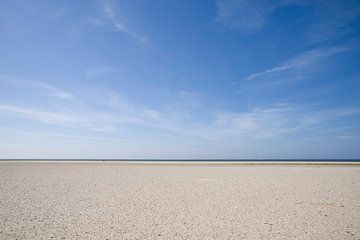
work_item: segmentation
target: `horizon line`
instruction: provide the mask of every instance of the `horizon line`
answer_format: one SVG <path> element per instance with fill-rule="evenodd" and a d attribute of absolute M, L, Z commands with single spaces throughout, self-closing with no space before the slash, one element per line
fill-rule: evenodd
<path fill-rule="evenodd" d="M 119 161 L 134 162 L 138 161 L 155 162 L 176 162 L 180 161 L 187 162 L 247 162 L 245 161 L 254 162 L 276 162 L 274 161 L 281 162 L 293 162 L 298 161 L 309 162 L 313 161 L 318 162 L 333 162 L 337 161 L 346 162 L 360 162 L 360 159 L 356 158 L 232 158 L 234 159 L 226 158 L 198 158 L 200 159 L 194 158 L 195 159 L 187 158 L 171 158 L 167 159 L 161 158 L 163 159 L 147 158 L 0 158 L 0 161 Z"/>

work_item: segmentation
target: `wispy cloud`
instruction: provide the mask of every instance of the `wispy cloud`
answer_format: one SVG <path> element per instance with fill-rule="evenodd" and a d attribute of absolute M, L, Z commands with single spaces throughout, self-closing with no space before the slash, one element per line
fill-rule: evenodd
<path fill-rule="evenodd" d="M 231 29 L 242 30 L 246 32 L 252 32 L 260 30 L 266 23 L 266 19 L 269 14 L 274 8 L 273 4 L 266 1 L 260 2 L 241 0 L 218 0 L 217 3 L 217 18 L 216 20 L 220 22 L 224 25 Z"/>
<path fill-rule="evenodd" d="M 360 114 L 360 109 L 356 108 L 308 109 L 302 105 L 290 104 L 277 104 L 250 108 L 245 111 L 228 110 L 224 109 L 220 110 L 208 105 L 202 99 L 201 95 L 195 92 L 185 91 L 179 91 L 169 104 L 173 104 L 172 109 L 160 106 L 154 107 L 129 101 L 111 89 L 95 86 L 91 87 L 87 86 L 81 90 L 82 94 L 76 97 L 78 104 L 66 101 L 61 105 L 42 106 L 25 103 L 0 103 L 0 115 L 6 125 L 13 120 L 20 120 L 24 122 L 34 122 L 38 123 L 37 131 L 53 131 L 52 137 L 66 137 L 68 131 L 69 138 L 86 138 L 94 136 L 99 139 L 126 139 L 165 142 L 174 142 L 191 146 L 221 145 L 225 146 L 229 145 L 240 144 L 247 146 L 248 141 L 264 141 L 286 137 L 289 134 L 301 134 L 309 136 L 317 135 L 323 129 L 329 128 L 336 129 L 342 120 Z M 301 68 L 307 65 L 307 61 L 303 61 L 300 57 L 283 65 L 289 68 Z M 28 132 L 32 129 L 21 128 L 16 131 Z M 308 55 L 322 55 L 331 54 L 329 52 Z M 200 109 L 205 109 L 208 115 L 204 116 Z M 48 85 L 38 84 L 41 89 Z M 349 133 L 342 131 L 342 136 Z M 340 50 L 331 50 L 335 52 Z"/>
<path fill-rule="evenodd" d="M 0 104 L 0 114 L 9 118 L 21 118 L 45 124 L 56 125 L 63 127 L 80 128 L 103 133 L 115 133 L 120 129 L 125 129 L 137 132 L 140 128 L 143 136 L 148 135 L 166 136 L 177 139 L 200 139 L 213 141 L 217 139 L 252 138 L 266 139 L 276 137 L 338 118 L 343 118 L 360 113 L 359 109 L 346 108 L 342 109 L 333 109 L 325 111 L 309 111 L 301 110 L 298 106 L 282 105 L 272 107 L 254 108 L 244 112 L 219 111 L 206 105 L 198 93 L 186 91 L 179 91 L 174 99 L 172 108 L 154 108 L 144 105 L 135 104 L 126 100 L 116 92 L 104 87 L 96 87 L 90 91 L 85 87 L 83 93 L 77 100 L 82 104 L 67 104 L 48 111 L 44 106 L 40 108 L 34 106 L 28 107 L 25 102 L 21 105 L 4 103 Z M 289 61 L 278 68 L 295 69 L 306 67 L 310 62 L 317 61 L 325 56 L 340 51 L 339 48 L 326 51 L 322 50 L 302 55 Z M 201 113 L 197 113 L 199 108 L 210 108 L 208 117 L 213 118 L 211 121 L 202 122 Z M 52 89 L 58 89 L 55 86 L 37 83 L 37 86 Z"/>
<path fill-rule="evenodd" d="M 38 81 L 27 81 L 27 85 L 28 84 L 42 88 L 48 90 L 48 94 L 53 97 L 67 99 L 72 99 L 74 98 L 72 94 L 57 87 L 53 85 L 46 83 Z"/>
<path fill-rule="evenodd" d="M 305 109 L 297 105 L 289 105 L 291 106 L 280 107 L 256 108 L 252 109 L 249 111 L 240 113 L 228 112 L 222 113 L 218 115 L 212 126 L 217 132 L 217 136 L 226 136 L 230 138 L 249 139 L 265 139 L 281 137 L 287 134 L 292 134 L 299 133 L 311 135 L 318 134 L 329 126 L 335 126 L 330 124 L 336 123 L 340 120 L 360 114 L 360 108 L 338 108 L 313 110 Z M 332 127 L 332 131 L 336 129 L 336 127 Z"/>
<path fill-rule="evenodd" d="M 355 140 L 353 139 L 357 140 L 360 139 L 360 135 L 340 135 L 336 138 L 344 140 Z"/>
<path fill-rule="evenodd" d="M 63 90 L 58 87 L 48 83 L 40 81 L 36 81 L 27 79 L 20 78 L 12 76 L 0 74 L 0 83 L 1 81 L 8 84 L 15 84 L 21 86 L 27 85 L 28 86 L 39 89 L 44 90 L 45 90 L 47 95 L 52 97 L 70 100 L 74 99 L 74 97 L 70 92 Z"/>
<path fill-rule="evenodd" d="M 322 0 L 310 1 L 306 0 L 302 1 L 296 0 L 276 0 L 272 1 L 250 0 L 217 0 L 217 15 L 216 20 L 221 23 L 227 28 L 241 31 L 245 33 L 251 33 L 259 31 L 269 23 L 272 14 L 275 10 L 287 5 L 306 6 L 312 8 L 312 15 L 308 16 L 302 16 L 302 18 L 310 17 L 312 22 L 308 27 L 304 29 L 304 37 L 311 43 L 319 43 L 340 38 L 347 34 L 351 33 L 354 29 L 351 25 L 360 15 L 360 3 L 356 0 L 346 0 L 348 1 L 336 0 L 332 1 Z"/>
<path fill-rule="evenodd" d="M 91 140 L 110 141 L 121 141 L 125 139 L 120 138 L 106 137 L 88 136 L 84 135 L 66 134 L 58 132 L 46 131 L 22 131 L 11 129 L 7 129 L 1 128 L 0 131 L 1 134 L 16 135 L 28 136 L 41 137 L 62 138 L 66 138 L 83 139 Z"/>
<path fill-rule="evenodd" d="M 337 0 L 333 1 L 319 0 L 315 2 L 316 13 L 314 17 L 311 25 L 307 32 L 310 43 L 317 43 L 340 38 L 352 32 L 353 28 L 351 25 L 354 21 L 360 17 L 360 3 L 356 0 L 349 0 L 345 1 Z"/>
<path fill-rule="evenodd" d="M 221 23 L 228 28 L 245 32 L 249 32 L 249 33 L 258 31 L 264 27 L 268 22 L 269 17 L 274 10 L 280 6 L 284 5 L 293 4 L 300 4 L 300 2 L 295 0 L 290 0 L 286 1 L 282 0 L 269 1 L 253 0 L 217 0 L 217 16 L 216 20 Z"/>
<path fill-rule="evenodd" d="M 97 5 L 105 20 L 106 20 L 111 23 L 112 26 L 118 31 L 123 33 L 127 35 L 131 38 L 140 46 L 144 48 L 148 48 L 149 46 L 149 40 L 146 36 L 135 31 L 130 28 L 124 15 L 120 14 L 120 12 L 115 1 L 111 0 L 98 0 Z"/>
<path fill-rule="evenodd" d="M 252 74 L 246 77 L 245 76 L 245 80 L 251 80 L 268 76 L 275 73 L 286 72 L 302 71 L 306 70 L 313 69 L 318 66 L 321 62 L 330 57 L 338 53 L 348 51 L 352 49 L 351 47 L 329 47 L 327 48 L 322 48 L 316 49 L 303 53 L 288 60 L 284 63 L 280 65 L 274 67 L 261 72 Z"/>
<path fill-rule="evenodd" d="M 211 120 L 202 121 L 196 113 L 190 121 L 173 115 L 166 111 L 147 107 L 127 102 L 128 109 L 117 109 L 116 104 L 109 105 L 111 110 L 101 109 L 85 110 L 92 106 L 88 104 L 85 108 L 74 106 L 71 110 L 67 111 L 56 109 L 52 111 L 42 110 L 32 107 L 4 104 L 0 104 L 0 115 L 2 119 L 15 120 L 35 121 L 46 125 L 44 127 L 38 126 L 35 132 L 23 127 L 14 129 L 10 127 L 10 132 L 5 134 L 34 136 L 40 139 L 57 138 L 77 139 L 122 142 L 134 142 L 139 141 L 147 146 L 156 143 L 157 147 L 172 143 L 177 145 L 176 149 L 183 149 L 187 151 L 192 148 L 200 149 L 204 147 L 207 156 L 214 157 L 217 149 L 223 149 L 232 150 L 241 148 L 252 149 L 252 144 L 256 141 L 257 147 L 262 143 L 272 141 L 280 141 L 287 138 L 289 134 L 298 134 L 297 139 L 316 137 L 322 135 L 335 138 L 339 135 L 354 135 L 353 131 L 343 131 L 343 121 L 356 115 L 360 115 L 360 108 L 340 108 L 312 110 L 304 109 L 302 105 L 288 104 L 251 108 L 246 111 L 220 111 L 209 110 L 212 116 Z M 333 131 L 332 136 L 326 132 L 329 128 Z M 181 113 L 186 114 L 186 109 L 178 109 Z M 51 125 L 56 125 L 61 127 L 52 129 Z M 334 131 L 340 127 L 340 131 Z M 16 130 L 16 134 L 11 132 Z"/>
<path fill-rule="evenodd" d="M 115 132 L 119 129 L 113 126 L 107 125 L 103 125 L 101 126 L 94 126 L 92 129 L 99 132 Z"/>
<path fill-rule="evenodd" d="M 61 8 L 51 11 L 48 15 L 49 18 L 54 19 L 65 17 L 66 15 L 70 13 L 70 10 L 67 8 L 63 8 L 65 7 Z"/>
<path fill-rule="evenodd" d="M 329 122 L 331 122 L 338 119 L 346 118 L 350 116 L 359 115 L 360 113 L 360 108 L 332 108 L 334 109 L 329 109 L 314 111 L 309 111 L 309 112 L 298 117 L 298 121 L 300 122 L 299 127 L 300 128 L 305 128 L 322 124 Z"/>
<path fill-rule="evenodd" d="M 174 102 L 171 102 L 171 107 L 177 109 L 184 109 L 191 110 L 201 108 L 199 107 L 204 106 L 204 102 L 202 98 L 198 93 L 191 91 L 179 91 L 175 93 L 174 94 Z"/>
<path fill-rule="evenodd" d="M 289 115 L 292 111 L 288 108 L 268 108 L 260 109 L 256 108 L 247 112 L 239 113 L 223 113 L 218 116 L 214 123 L 214 127 L 223 133 L 230 137 L 235 138 L 247 138 L 252 139 L 257 138 L 264 139 L 269 138 L 273 138 L 284 134 L 293 131 L 294 126 L 291 126 L 290 122 Z"/>
<path fill-rule="evenodd" d="M 62 109 L 50 110 L 46 110 L 34 107 L 22 106 L 10 104 L 0 103 L 0 115 L 9 119 L 21 119 L 29 121 L 29 120 L 48 125 L 53 125 L 73 129 L 77 128 L 92 132 L 112 133 L 116 132 L 120 129 L 114 125 L 119 125 L 131 123 L 133 124 L 137 122 L 132 118 L 107 112 L 95 111 L 85 111 L 82 109 L 71 108 L 67 110 Z"/>
<path fill-rule="evenodd" d="M 12 116 L 26 118 L 38 121 L 44 123 L 48 124 L 52 124 L 64 126 L 70 126 L 76 124 L 80 124 L 86 120 L 82 117 L 78 116 L 74 114 L 69 114 L 61 113 L 53 111 L 48 111 L 40 110 L 35 108 L 25 107 L 7 104 L 0 104 L 0 114 L 4 115 L 9 112 Z"/>
<path fill-rule="evenodd" d="M 89 80 L 93 79 L 97 79 L 97 78 L 106 76 L 117 73 L 118 73 L 124 70 L 123 69 L 119 67 L 105 66 L 101 66 L 103 67 L 93 67 L 89 68 L 84 71 L 85 78 Z"/>

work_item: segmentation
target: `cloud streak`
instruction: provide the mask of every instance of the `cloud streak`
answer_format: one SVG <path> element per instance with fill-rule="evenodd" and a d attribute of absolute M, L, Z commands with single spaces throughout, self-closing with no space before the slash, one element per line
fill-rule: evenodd
<path fill-rule="evenodd" d="M 296 71 L 304 71 L 315 68 L 319 64 L 326 59 L 331 57 L 336 54 L 343 52 L 348 51 L 352 49 L 351 47 L 329 47 L 325 48 L 321 48 L 312 50 L 291 58 L 284 63 L 280 65 L 274 67 L 261 72 L 252 74 L 245 77 L 245 80 L 252 80 L 265 77 L 275 73 L 287 72 Z"/>
<path fill-rule="evenodd" d="M 27 81 L 28 84 L 42 88 L 48 90 L 49 96 L 59 98 L 71 100 L 74 99 L 74 98 L 72 94 L 50 84 L 42 82 L 36 81 Z"/>
<path fill-rule="evenodd" d="M 182 122 L 178 119 L 164 118 L 166 114 L 157 112 L 156 116 L 146 111 L 141 112 L 138 116 L 124 115 L 126 113 L 109 115 L 112 118 L 106 117 L 95 117 L 100 114 L 99 112 L 74 114 L 61 112 L 46 111 L 33 108 L 23 107 L 11 105 L 0 104 L 0 114 L 9 118 L 23 118 L 36 121 L 45 124 L 56 125 L 69 128 L 80 127 L 96 132 L 111 133 L 116 133 L 118 129 L 133 130 L 140 126 L 146 136 L 146 131 L 155 133 L 156 138 L 169 138 L 175 141 L 181 139 L 194 143 L 194 141 L 216 142 L 223 143 L 234 141 L 238 141 L 242 142 L 246 139 L 269 139 L 281 137 L 287 134 L 302 131 L 312 130 L 317 126 L 323 125 L 326 123 L 330 124 L 334 121 L 360 114 L 360 109 L 356 108 L 336 108 L 328 110 L 312 110 L 314 111 L 303 110 L 297 106 L 293 107 L 283 107 L 255 108 L 245 112 L 219 112 L 214 115 L 213 121 L 206 123 L 199 124 L 186 122 Z"/>
<path fill-rule="evenodd" d="M 217 0 L 217 14 L 216 21 L 220 23 L 228 29 L 237 30 L 246 33 L 253 33 L 262 30 L 271 20 L 272 13 L 279 8 L 289 5 L 305 6 L 312 9 L 312 15 L 308 16 L 302 16 L 303 19 L 311 18 L 311 22 L 304 32 L 304 36 L 308 43 L 318 43 L 330 41 L 338 39 L 354 31 L 354 27 L 350 25 L 360 16 L 360 6 L 357 0 L 352 0 L 345 1 L 337 0 L 332 1 L 320 0 L 313 1 L 285 0 L 275 0 L 271 1 L 267 0 Z"/>
<path fill-rule="evenodd" d="M 0 113 L 3 127 L 16 130 L 18 134 L 26 134 L 30 133 L 40 138 L 50 137 L 55 138 L 65 138 L 112 141 L 142 141 L 142 144 L 157 142 L 158 146 L 169 143 L 178 144 L 179 148 L 200 148 L 209 149 L 209 145 L 215 148 L 238 149 L 240 145 L 245 148 L 251 148 L 251 143 L 255 142 L 258 144 L 264 142 L 285 139 L 291 134 L 302 135 L 309 138 L 323 134 L 329 134 L 323 130 L 332 129 L 335 135 L 350 135 L 354 132 L 340 130 L 334 131 L 344 126 L 338 123 L 360 114 L 360 108 L 344 108 L 308 109 L 302 105 L 290 104 L 283 104 L 252 107 L 245 111 L 220 109 L 207 105 L 199 93 L 187 91 L 178 91 L 173 99 L 169 98 L 167 103 L 163 106 L 152 107 L 148 105 L 131 102 L 124 98 L 115 91 L 104 87 L 94 86 L 87 86 L 77 90 L 82 93 L 76 96 L 76 105 L 71 101 L 63 101 L 59 104 L 46 106 L 33 104 L 25 102 L 10 103 L 4 102 L 0 103 Z M 307 65 L 301 60 L 295 60 L 283 65 L 299 68 Z M 43 101 L 54 101 L 53 97 L 48 94 L 43 96 Z M 34 86 L 47 89 L 47 84 L 38 82 Z M 12 123 L 17 121 L 30 124 L 22 124 L 15 129 Z M 36 133 L 25 126 L 31 126 L 36 123 Z M 331 53 L 326 52 L 319 55 L 326 55 Z M 56 86 L 50 85 L 56 89 L 60 89 Z M 203 109 L 207 112 L 205 117 Z M 331 50 L 335 52 L 340 50 Z"/>
<path fill-rule="evenodd" d="M 58 87 L 51 84 L 40 81 L 37 81 L 19 78 L 7 75 L 0 74 L 0 83 L 1 81 L 7 84 L 14 84 L 20 86 L 26 85 L 32 87 L 42 90 L 45 90 L 47 95 L 51 97 L 65 99 L 69 100 L 73 100 L 74 96 L 69 92 L 63 90 Z"/>
<path fill-rule="evenodd" d="M 147 149 L 151 152 L 157 149 L 158 153 L 152 157 L 159 157 L 165 152 L 160 149 L 171 144 L 172 150 L 166 149 L 168 156 L 174 156 L 175 152 L 180 156 L 187 156 L 182 153 L 190 150 L 189 156 L 203 156 L 216 157 L 220 150 L 222 157 L 226 157 L 226 152 L 236 153 L 241 149 L 252 151 L 255 143 L 257 149 L 262 144 L 287 140 L 290 135 L 298 134 L 297 141 L 323 136 L 335 138 L 340 135 L 354 135 L 355 131 L 344 131 L 344 120 L 360 115 L 360 109 L 356 108 L 308 109 L 301 105 L 291 104 L 282 104 L 251 108 L 245 111 L 217 110 L 205 105 L 193 106 L 198 109 L 206 108 L 210 115 L 204 122 L 202 114 L 193 109 L 190 115 L 189 109 L 175 104 L 171 111 L 158 109 L 143 105 L 135 104 L 124 99 L 111 90 L 104 90 L 98 87 L 95 91 L 105 91 L 96 96 L 91 92 L 92 101 L 84 101 L 84 104 L 78 104 L 67 105 L 68 110 L 64 110 L 64 106 L 56 106 L 51 110 L 46 110 L 41 107 L 1 103 L 0 112 L 3 128 L 9 128 L 1 135 L 22 135 L 42 139 L 56 139 L 60 141 L 70 141 L 78 139 L 87 144 L 93 141 L 105 142 L 109 141 L 115 144 L 129 144 L 133 149 L 129 156 L 138 156 L 136 148 Z M 20 120 L 24 123 L 38 123 L 35 132 L 24 124 L 19 125 L 15 128 L 10 122 L 16 122 Z M 195 93 L 181 92 L 182 97 L 191 99 Z M 144 157 L 149 157 L 144 149 L 140 154 Z M 118 145 L 114 145 L 114 149 L 119 149 Z M 78 99 L 80 102 L 87 99 Z M 189 117 L 184 119 L 184 115 Z M 327 132 L 331 129 L 332 133 Z"/>
<path fill-rule="evenodd" d="M 149 44 L 149 40 L 146 36 L 135 31 L 130 28 L 127 23 L 124 16 L 120 14 L 118 9 L 114 1 L 110 0 L 99 0 L 98 2 L 97 0 L 97 5 L 105 20 L 107 20 L 116 30 L 125 34 L 135 41 L 137 45 L 138 45 L 144 48 L 148 48 Z"/>
<path fill-rule="evenodd" d="M 64 126 L 68 126 L 76 124 L 78 124 L 84 121 L 85 120 L 81 117 L 75 115 L 60 113 L 58 112 L 46 111 L 33 108 L 17 106 L 6 104 L 0 104 L 0 113 L 6 115 L 4 114 L 9 113 L 16 117 L 20 117 L 35 120 L 44 123 L 48 124 L 52 124 Z"/>
<path fill-rule="evenodd" d="M 237 30 L 247 33 L 251 33 L 256 32 L 262 29 L 268 22 L 270 16 L 273 11 L 277 8 L 284 5 L 293 4 L 299 4 L 299 1 L 291 0 L 286 1 L 282 0 L 272 1 L 264 0 L 266 1 L 258 0 L 217 0 L 217 15 L 216 20 L 222 24 L 226 27 L 230 29 Z"/>
<path fill-rule="evenodd" d="M 316 14 L 313 19 L 313 22 L 307 32 L 309 42 L 314 43 L 324 42 L 326 41 L 338 39 L 352 32 L 354 28 L 350 25 L 360 16 L 360 6 L 359 2 L 355 0 L 341 1 L 333 1 L 319 0 L 315 2 L 316 13 L 322 13 L 320 14 Z"/>
<path fill-rule="evenodd" d="M 244 138 L 255 139 L 266 139 L 278 137 L 324 123 L 358 114 L 360 110 L 349 108 L 313 111 L 302 109 L 295 105 L 255 108 L 243 112 L 229 111 L 220 111 L 208 107 L 195 92 L 180 91 L 175 99 L 171 110 L 166 108 L 161 110 L 142 105 L 134 104 L 126 100 L 110 89 L 97 87 L 86 94 L 81 95 L 83 99 L 77 99 L 80 104 L 63 105 L 50 111 L 45 109 L 16 104 L 0 103 L 0 114 L 7 119 L 26 119 L 48 125 L 54 125 L 62 127 L 82 129 L 93 132 L 99 132 L 100 135 L 109 133 L 113 134 L 118 133 L 119 129 L 145 136 L 146 135 L 151 138 L 155 136 L 160 139 L 164 137 L 176 140 L 182 139 L 186 141 L 194 142 L 193 139 L 199 139 L 206 142 L 222 141 L 226 142 L 230 139 L 236 139 L 240 140 Z M 301 68 L 307 65 L 307 61 L 303 61 L 303 56 L 284 65 L 289 69 L 294 68 Z M 202 122 L 202 113 L 197 113 L 199 109 L 210 108 L 210 121 Z M 330 52 L 313 53 L 306 56 L 322 56 L 331 54 Z M 48 86 L 44 83 L 36 83 L 39 87 Z M 190 104 L 195 100 L 201 104 Z M 332 54 L 340 49 L 332 49 Z M 87 95 L 94 100 L 88 101 Z"/>
<path fill-rule="evenodd" d="M 102 67 L 95 67 L 89 68 L 84 71 L 85 78 L 89 80 L 96 79 L 100 77 L 108 76 L 114 74 L 118 73 L 123 71 L 124 69 L 118 67 L 104 66 Z"/>

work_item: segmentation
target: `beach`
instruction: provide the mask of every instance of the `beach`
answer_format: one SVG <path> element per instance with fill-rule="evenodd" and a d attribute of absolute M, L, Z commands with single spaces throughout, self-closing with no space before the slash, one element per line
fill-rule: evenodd
<path fill-rule="evenodd" d="M 360 239 L 360 164 L 343 165 L 339 164 L 321 165 L 304 164 L 300 165 L 283 163 L 274 165 L 258 164 L 164 163 L 68 162 L 0 162 L 0 239 L 239 239 Z"/>

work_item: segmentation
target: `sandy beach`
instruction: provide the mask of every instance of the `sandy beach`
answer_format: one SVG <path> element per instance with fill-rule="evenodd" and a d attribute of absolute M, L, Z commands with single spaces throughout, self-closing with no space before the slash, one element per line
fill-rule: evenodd
<path fill-rule="evenodd" d="M 355 164 L 346 166 L 336 165 L 259 165 L 223 164 L 154 164 L 108 163 L 77 163 L 1 162 L 0 167 L 0 239 L 238 239 L 360 239 L 360 166 Z"/>

